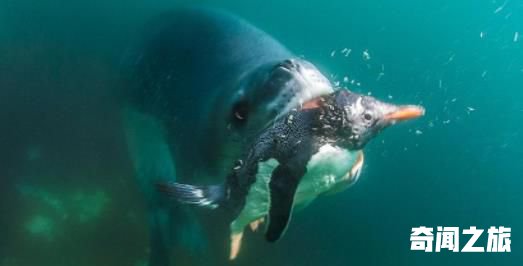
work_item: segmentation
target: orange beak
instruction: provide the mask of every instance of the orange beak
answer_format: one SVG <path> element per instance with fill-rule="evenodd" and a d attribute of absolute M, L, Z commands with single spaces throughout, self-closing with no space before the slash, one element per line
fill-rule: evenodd
<path fill-rule="evenodd" d="M 425 110 L 423 107 L 419 106 L 400 106 L 398 109 L 385 115 L 383 120 L 390 121 L 400 121 L 413 119 L 424 115 L 425 114 Z"/>

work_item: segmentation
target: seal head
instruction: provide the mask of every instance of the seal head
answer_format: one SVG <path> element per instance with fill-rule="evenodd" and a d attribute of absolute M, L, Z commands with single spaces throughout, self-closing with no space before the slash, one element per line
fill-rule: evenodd
<path fill-rule="evenodd" d="M 233 92 L 226 92 L 228 99 L 223 101 L 224 97 L 216 97 L 215 102 L 218 106 L 212 110 L 229 110 L 214 113 L 207 124 L 211 126 L 206 132 L 214 132 L 206 137 L 206 147 L 213 147 L 202 154 L 207 154 L 206 163 L 216 164 L 217 160 L 212 158 L 220 158 L 224 162 L 230 162 L 237 158 L 223 159 L 229 154 L 238 155 L 243 151 L 265 127 L 294 109 L 298 109 L 305 103 L 312 99 L 334 92 L 334 88 L 327 78 L 312 64 L 305 60 L 297 58 L 289 58 L 273 61 L 260 65 L 249 70 L 239 77 L 239 81 L 235 81 L 236 87 L 232 86 Z M 226 169 L 228 165 L 214 165 L 214 169 Z M 215 152 L 227 149 L 227 154 L 214 154 Z M 221 144 L 222 150 L 216 146 Z"/>
<path fill-rule="evenodd" d="M 261 126 L 265 126 L 266 121 L 270 121 L 313 98 L 333 92 L 333 88 L 331 84 L 319 70 L 309 62 L 302 59 L 295 58 L 291 58 L 282 61 L 266 64 L 257 68 L 249 73 L 244 77 L 239 89 L 232 98 L 233 102 L 231 112 L 229 117 L 231 126 L 235 129 L 240 130 L 254 126 L 259 127 L 261 122 Z"/>

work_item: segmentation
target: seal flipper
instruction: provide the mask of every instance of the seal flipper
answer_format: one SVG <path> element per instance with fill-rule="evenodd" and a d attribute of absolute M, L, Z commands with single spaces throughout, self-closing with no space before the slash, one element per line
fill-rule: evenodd
<path fill-rule="evenodd" d="M 270 199 L 269 220 L 267 230 L 265 234 L 266 240 L 270 242 L 275 242 L 281 237 L 288 225 L 292 211 L 294 200 L 294 196 L 300 181 L 306 172 L 306 167 L 301 165 L 293 167 L 289 165 L 279 165 L 272 174 L 271 180 L 269 184 L 270 194 Z"/>

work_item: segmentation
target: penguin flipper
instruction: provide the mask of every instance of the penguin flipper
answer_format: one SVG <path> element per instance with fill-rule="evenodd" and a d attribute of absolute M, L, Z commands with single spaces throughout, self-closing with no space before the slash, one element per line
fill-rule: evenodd
<path fill-rule="evenodd" d="M 197 186 L 186 184 L 171 182 L 156 183 L 156 187 L 158 191 L 163 193 L 168 196 L 177 200 L 181 203 L 186 204 L 194 205 L 202 207 L 206 207 L 212 209 L 219 207 L 221 202 L 225 199 L 225 185 L 223 184 L 218 185 L 202 186 Z"/>
<path fill-rule="evenodd" d="M 279 165 L 273 172 L 269 185 L 270 193 L 270 201 L 269 218 L 267 230 L 265 233 L 266 240 L 270 242 L 275 242 L 282 236 L 289 222 L 292 211 L 294 200 L 294 196 L 300 181 L 305 174 L 306 170 L 305 164 L 303 167 L 291 167 L 288 165 Z"/>
<path fill-rule="evenodd" d="M 207 249 L 207 238 L 204 233 L 203 228 L 196 216 L 186 207 L 170 204 L 165 197 L 156 191 L 155 184 L 176 181 L 176 166 L 175 161 L 170 151 L 169 145 L 165 134 L 166 130 L 161 122 L 153 116 L 142 112 L 132 107 L 125 107 L 122 112 L 128 149 L 135 171 L 136 179 L 146 201 L 148 219 L 150 248 L 148 265 L 155 266 L 170 265 L 170 258 L 177 256 L 171 254 L 174 246 L 179 245 L 185 247 L 194 254 L 204 254 Z"/>

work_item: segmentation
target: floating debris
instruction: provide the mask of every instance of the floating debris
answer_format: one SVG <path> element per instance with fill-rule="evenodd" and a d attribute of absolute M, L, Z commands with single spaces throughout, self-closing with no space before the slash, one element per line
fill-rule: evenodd
<path fill-rule="evenodd" d="M 481 77 L 484 78 L 486 77 L 484 76 L 486 76 L 488 72 L 487 72 L 485 69 L 482 73 Z"/>
<path fill-rule="evenodd" d="M 339 87 L 340 83 L 339 81 L 335 81 L 334 84 L 335 87 Z"/>
<path fill-rule="evenodd" d="M 333 50 L 330 54 L 331 57 L 334 57 L 336 53 L 336 50 Z"/>
<path fill-rule="evenodd" d="M 486 35 L 486 33 L 484 32 L 480 32 L 480 38 L 483 39 Z"/>
<path fill-rule="evenodd" d="M 441 90 L 442 86 L 442 81 L 440 78 L 438 85 L 438 86 Z"/>
<path fill-rule="evenodd" d="M 362 83 L 358 82 L 357 81 L 356 86 L 361 86 L 361 84 Z"/>
<path fill-rule="evenodd" d="M 444 65 L 447 65 L 453 61 L 455 57 L 455 54 L 451 54 L 448 59 L 447 62 L 444 63 Z"/>
<path fill-rule="evenodd" d="M 457 98 L 453 98 L 452 100 L 451 98 L 451 102 L 453 102 L 453 103 L 457 101 Z"/>
<path fill-rule="evenodd" d="M 442 122 L 444 123 L 442 124 L 448 124 L 452 121 L 448 120 L 446 120 Z"/>
<path fill-rule="evenodd" d="M 472 107 L 467 107 L 467 113 L 470 114 L 472 112 L 476 111 L 476 109 Z"/>
<path fill-rule="evenodd" d="M 371 57 L 369 53 L 368 49 L 365 49 L 362 54 L 362 56 L 363 60 L 367 61 L 371 59 Z"/>
<path fill-rule="evenodd" d="M 349 81 L 349 79 L 346 75 L 343 79 L 344 84 L 345 83 L 348 83 Z"/>
<path fill-rule="evenodd" d="M 377 80 L 376 78 L 376 81 L 380 81 L 380 80 L 384 74 L 385 73 L 381 72 L 378 74 Z"/>
<path fill-rule="evenodd" d="M 347 48 L 345 48 L 341 50 L 341 53 L 346 57 L 348 57 L 350 54 L 352 50 Z"/>
<path fill-rule="evenodd" d="M 420 130 L 418 128 L 415 132 L 416 135 L 421 135 L 424 133 Z"/>
<path fill-rule="evenodd" d="M 494 14 L 496 14 L 502 11 L 505 7 L 508 2 L 508 0 L 505 0 L 503 4 L 494 10 Z"/>
<path fill-rule="evenodd" d="M 519 32 L 516 32 L 514 33 L 513 42 L 517 42 L 519 38 Z"/>
<path fill-rule="evenodd" d="M 392 95 L 388 95 L 388 99 L 393 99 L 393 96 Z"/>

